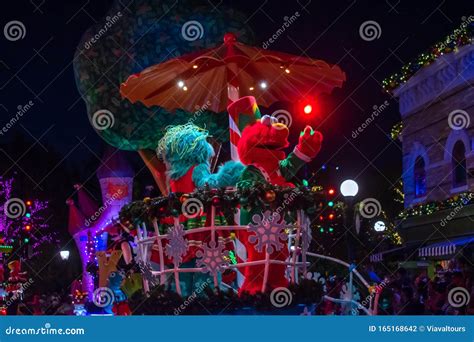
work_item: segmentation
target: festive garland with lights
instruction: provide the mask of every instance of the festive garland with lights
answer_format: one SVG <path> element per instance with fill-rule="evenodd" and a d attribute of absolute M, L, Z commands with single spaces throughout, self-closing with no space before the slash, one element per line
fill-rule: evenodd
<path fill-rule="evenodd" d="M 386 92 L 390 93 L 404 83 L 420 69 L 433 63 L 438 57 L 456 50 L 461 47 L 472 43 L 472 39 L 474 35 L 474 17 L 470 15 L 461 25 L 461 26 L 443 40 L 437 43 L 426 51 L 418 55 L 415 60 L 403 66 L 400 72 L 392 75 L 382 81 L 383 88 Z"/>
<path fill-rule="evenodd" d="M 135 226 L 144 222 L 149 223 L 154 219 L 160 219 L 170 217 L 178 217 L 182 212 L 183 205 L 188 201 L 198 201 L 205 211 L 212 206 L 219 210 L 226 217 L 232 217 L 239 205 L 249 210 L 257 208 L 271 210 L 276 210 L 293 212 L 297 210 L 304 210 L 306 214 L 313 216 L 323 208 L 325 197 L 322 191 L 302 186 L 293 188 L 277 186 L 266 183 L 252 183 L 250 187 L 239 188 L 234 191 L 229 191 L 224 188 L 214 189 L 207 187 L 200 188 L 191 193 L 171 193 L 167 196 L 154 198 L 146 198 L 141 201 L 136 201 L 122 208 L 119 214 L 120 222 L 130 229 L 134 229 Z"/>
<path fill-rule="evenodd" d="M 442 201 L 426 203 L 417 205 L 411 208 L 408 208 L 404 210 L 399 214 L 399 218 L 405 219 L 411 217 L 419 216 L 430 215 L 442 210 L 468 205 L 474 203 L 474 193 L 470 192 L 464 192 Z"/>

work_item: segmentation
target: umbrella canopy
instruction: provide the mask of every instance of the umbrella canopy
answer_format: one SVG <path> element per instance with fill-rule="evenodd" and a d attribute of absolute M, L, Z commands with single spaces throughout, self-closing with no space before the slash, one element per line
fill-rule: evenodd
<path fill-rule="evenodd" d="M 131 75 L 120 87 L 121 95 L 134 103 L 138 101 L 148 106 L 157 105 L 170 110 L 181 109 L 195 111 L 197 107 L 217 112 L 224 112 L 228 104 L 228 86 L 238 87 L 239 96 L 254 96 L 261 105 L 267 107 L 277 101 L 293 101 L 302 97 L 315 95 L 322 92 L 329 93 L 336 87 L 341 87 L 346 75 L 337 65 L 331 66 L 324 61 L 253 47 L 237 42 L 235 35 L 228 32 L 224 38 L 224 44 L 217 47 L 181 56 L 148 68 L 137 74 Z"/>

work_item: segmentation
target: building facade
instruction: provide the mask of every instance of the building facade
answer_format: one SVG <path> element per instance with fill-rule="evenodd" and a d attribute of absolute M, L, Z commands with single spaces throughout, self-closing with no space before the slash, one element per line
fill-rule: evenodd
<path fill-rule="evenodd" d="M 471 246 L 474 241 L 474 205 L 471 196 L 474 191 L 474 44 L 470 44 L 438 57 L 433 63 L 422 68 L 392 92 L 398 98 L 403 125 L 403 130 L 401 136 L 403 156 L 403 175 L 405 202 L 405 210 L 400 223 L 400 233 L 408 245 L 418 245 L 418 258 L 431 257 L 448 258 L 460 253 L 472 254 Z"/>

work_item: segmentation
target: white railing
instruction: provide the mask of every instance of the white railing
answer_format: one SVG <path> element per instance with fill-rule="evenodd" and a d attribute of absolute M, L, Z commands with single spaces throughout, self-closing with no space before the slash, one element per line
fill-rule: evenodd
<path fill-rule="evenodd" d="M 237 269 L 264 264 L 264 277 L 262 287 L 262 292 L 266 292 L 268 279 L 269 266 L 273 264 L 286 265 L 290 283 L 298 283 L 298 269 L 305 275 L 310 264 L 307 260 L 308 256 L 335 262 L 349 269 L 349 288 L 352 289 L 353 283 L 353 275 L 355 275 L 369 292 L 369 304 L 367 308 L 351 298 L 346 299 L 336 298 L 325 295 L 323 299 L 340 304 L 350 304 L 352 308 L 362 309 L 367 315 L 376 315 L 379 293 L 371 294 L 371 286 L 353 266 L 339 259 L 306 251 L 310 243 L 310 223 L 309 219 L 302 210 L 298 210 L 295 224 L 286 224 L 285 228 L 289 232 L 288 247 L 290 254 L 286 261 L 271 259 L 270 253 L 265 253 L 265 259 L 254 261 L 247 261 L 235 264 L 230 263 L 222 267 L 221 271 L 228 269 Z M 171 268 L 165 268 L 165 240 L 170 240 L 170 234 L 160 234 L 157 218 L 152 221 L 154 234 L 150 235 L 144 222 L 137 227 L 137 257 L 139 262 L 148 263 L 150 259 L 152 245 L 157 244 L 160 261 L 159 270 L 153 270 L 151 275 L 159 277 L 160 284 L 165 284 L 167 274 L 173 274 L 177 293 L 181 295 L 179 273 L 204 272 L 204 267 L 181 268 L 176 264 Z M 227 225 L 221 226 L 215 225 L 215 217 L 216 209 L 212 205 L 211 212 L 211 225 L 203 227 L 189 229 L 184 231 L 184 236 L 195 233 L 210 232 L 211 240 L 215 242 L 217 231 L 232 231 L 249 230 L 249 225 Z M 214 284 L 217 289 L 220 285 L 217 276 L 214 272 Z M 149 289 L 148 279 L 144 279 L 144 289 L 147 293 Z M 175 229 L 180 223 L 178 218 L 174 218 Z"/>

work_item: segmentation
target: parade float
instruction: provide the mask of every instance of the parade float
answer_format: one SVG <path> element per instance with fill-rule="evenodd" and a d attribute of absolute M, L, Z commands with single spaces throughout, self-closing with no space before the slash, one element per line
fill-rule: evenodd
<path fill-rule="evenodd" d="M 346 75 L 338 66 L 307 57 L 301 57 L 244 44 L 253 38 L 241 14 L 223 11 L 211 16 L 204 6 L 190 13 L 188 8 L 168 7 L 166 3 L 139 1 L 131 6 L 137 11 L 122 11 L 119 3 L 114 6 L 107 20 L 115 18 L 104 35 L 97 40 L 91 40 L 101 24 L 89 29 L 78 47 L 75 68 L 78 87 L 86 103 L 92 127 L 110 144 L 118 148 L 137 151 L 151 172 L 163 196 L 130 202 L 114 213 L 112 227 L 127 238 L 131 256 L 123 267 L 117 265 L 124 252 L 115 245 L 100 251 L 90 246 L 100 230 L 79 226 L 73 235 L 88 236 L 78 241 L 80 250 L 96 252 L 82 259 L 84 270 L 90 274 L 96 265 L 99 278 L 91 283 L 91 276 L 83 281 L 82 290 L 89 293 L 89 313 L 135 314 L 284 313 L 312 314 L 323 303 L 340 306 L 338 312 L 348 314 L 377 314 L 380 288 L 369 284 L 352 264 L 311 251 L 313 222 L 326 210 L 323 192 L 296 177 L 298 170 L 317 156 L 323 141 L 322 134 L 307 125 L 301 133 L 296 146 L 287 153 L 289 134 L 299 134 L 291 129 L 291 115 L 285 110 L 261 113 L 258 105 L 266 108 L 280 101 L 309 100 L 343 85 Z M 335 263 L 343 270 L 344 287 L 331 286 L 332 275 L 324 270 L 318 270 L 314 260 Z M 167 25 L 145 25 L 162 12 L 167 12 Z M 230 160 L 216 172 L 216 162 L 226 162 L 220 148 L 228 143 Z M 206 301 L 206 313 L 196 305 Z M 312 111 L 309 103 L 303 111 Z"/>

